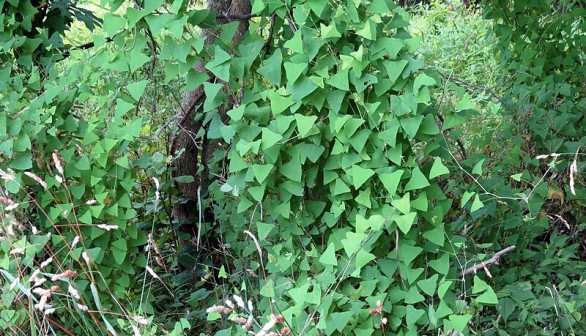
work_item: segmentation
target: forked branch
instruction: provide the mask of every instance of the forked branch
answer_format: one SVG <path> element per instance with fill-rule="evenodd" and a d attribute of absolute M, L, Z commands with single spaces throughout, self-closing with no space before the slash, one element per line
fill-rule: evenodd
<path fill-rule="evenodd" d="M 501 257 L 505 254 L 512 252 L 516 249 L 516 245 L 512 245 L 496 253 L 495 254 L 494 256 L 487 260 L 473 265 L 474 266 L 468 268 L 461 272 L 460 276 L 462 277 L 468 274 L 475 273 L 480 269 L 486 269 L 488 265 L 489 266 L 493 264 L 498 264 L 500 260 Z"/>

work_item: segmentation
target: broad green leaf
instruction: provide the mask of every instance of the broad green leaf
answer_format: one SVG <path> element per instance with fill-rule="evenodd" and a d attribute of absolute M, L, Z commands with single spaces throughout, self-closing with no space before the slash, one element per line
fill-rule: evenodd
<path fill-rule="evenodd" d="M 302 166 L 298 157 L 294 156 L 288 163 L 284 164 L 279 168 L 279 172 L 292 181 L 301 182 L 302 172 Z"/>
<path fill-rule="evenodd" d="M 346 232 L 346 238 L 341 241 L 343 247 L 348 257 L 350 257 L 355 253 L 357 252 L 364 239 L 367 237 L 367 234 L 363 233 Z"/>
<path fill-rule="evenodd" d="M 403 214 L 408 214 L 412 211 L 411 210 L 410 193 L 405 193 L 402 198 L 398 198 L 391 201 L 391 205 L 401 212 Z"/>
<path fill-rule="evenodd" d="M 478 162 L 477 162 L 472 171 L 472 174 L 481 175 L 482 175 L 482 166 L 485 160 L 486 159 L 483 159 Z"/>
<path fill-rule="evenodd" d="M 425 116 L 425 118 L 418 129 L 419 133 L 429 135 L 435 135 L 439 134 L 440 130 L 432 114 L 429 114 Z"/>
<path fill-rule="evenodd" d="M 421 171 L 419 167 L 415 167 L 412 172 L 411 178 L 405 187 L 405 191 L 420 189 L 430 186 L 430 183 Z"/>
<path fill-rule="evenodd" d="M 491 288 L 490 285 L 481 279 L 476 275 L 474 275 L 474 280 L 472 290 L 472 294 L 475 294 L 483 292 L 490 288 Z"/>
<path fill-rule="evenodd" d="M 260 290 L 260 295 L 267 297 L 274 298 L 275 296 L 274 283 L 273 279 L 268 279 L 261 289 Z"/>
<path fill-rule="evenodd" d="M 418 281 L 417 284 L 422 291 L 426 294 L 432 298 L 435 293 L 435 289 L 436 291 L 439 275 L 435 274 L 428 279 Z"/>
<path fill-rule="evenodd" d="M 438 226 L 431 230 L 427 231 L 422 236 L 431 242 L 439 246 L 443 246 L 445 241 L 445 231 L 443 225 L 438 225 Z"/>
<path fill-rule="evenodd" d="M 474 212 L 479 209 L 483 207 L 484 205 L 480 199 L 478 195 L 475 195 L 475 197 L 470 211 L 473 212 Z"/>
<path fill-rule="evenodd" d="M 303 47 L 302 34 L 302 30 L 300 29 L 296 31 L 294 37 L 284 43 L 284 47 L 295 53 L 299 54 L 303 54 L 304 52 Z"/>
<path fill-rule="evenodd" d="M 355 201 L 360 204 L 368 208 L 371 208 L 372 206 L 371 199 L 371 189 L 370 187 L 365 190 L 360 191 L 358 197 L 356 197 Z"/>
<path fill-rule="evenodd" d="M 383 62 L 383 64 L 387 71 L 387 75 L 389 79 L 390 79 L 392 83 L 395 83 L 401 74 L 402 74 L 409 62 L 406 60 L 402 60 L 398 61 L 387 61 Z"/>
<path fill-rule="evenodd" d="M 473 192 L 471 192 L 465 191 L 462 196 L 460 206 L 463 208 L 468 202 L 471 198 L 473 196 L 477 193 Z"/>
<path fill-rule="evenodd" d="M 410 230 L 415 221 L 417 214 L 416 212 L 412 212 L 405 215 L 397 215 L 393 217 L 399 228 L 404 234 L 407 234 Z"/>
<path fill-rule="evenodd" d="M 265 240 L 266 238 L 275 227 L 275 225 L 269 223 L 257 222 L 256 225 L 257 226 L 258 238 L 261 241 Z"/>
<path fill-rule="evenodd" d="M 346 185 L 346 183 L 339 178 L 338 177 L 335 181 L 335 183 L 333 189 L 333 196 L 338 195 L 350 192 L 350 188 Z"/>
<path fill-rule="evenodd" d="M 443 165 L 440 158 L 436 157 L 432 166 L 431 171 L 430 169 L 429 179 L 432 179 L 438 176 L 446 174 L 449 174 L 449 169 Z"/>
<path fill-rule="evenodd" d="M 235 125 L 231 125 L 227 126 L 228 125 L 222 125 L 220 128 L 220 133 L 222 137 L 226 143 L 230 143 L 236 133 L 236 127 Z"/>
<path fill-rule="evenodd" d="M 331 265 L 335 266 L 337 265 L 337 261 L 335 255 L 335 248 L 333 243 L 329 243 L 327 248 L 323 253 L 319 259 L 319 262 L 326 265 Z"/>
<path fill-rule="evenodd" d="M 246 105 L 239 105 L 239 106 L 233 109 L 226 113 L 230 116 L 230 118 L 235 121 L 240 121 L 243 116 L 245 111 Z"/>
<path fill-rule="evenodd" d="M 369 6 L 366 8 L 367 12 L 378 14 L 385 14 L 389 12 L 391 8 L 390 9 L 389 4 L 390 3 L 385 0 L 373 0 Z"/>
<path fill-rule="evenodd" d="M 419 115 L 415 116 L 409 117 L 404 117 L 400 118 L 400 122 L 401 126 L 409 138 L 410 140 L 414 139 L 425 116 Z"/>
<path fill-rule="evenodd" d="M 121 99 L 117 99 L 116 101 L 116 105 L 115 114 L 116 118 L 121 118 L 127 114 L 127 112 L 128 112 L 135 108 L 135 105 L 127 102 Z"/>
<path fill-rule="evenodd" d="M 406 309 L 406 313 L 405 315 L 407 326 L 411 326 L 416 324 L 415 323 L 425 314 L 425 311 L 421 309 L 416 309 L 411 305 L 407 305 Z"/>
<path fill-rule="evenodd" d="M 465 123 L 470 118 L 466 116 L 458 113 L 450 113 L 445 116 L 445 119 L 441 129 L 446 130 L 452 128 Z"/>
<path fill-rule="evenodd" d="M 124 28 L 127 22 L 125 18 L 118 15 L 113 14 L 109 13 L 105 13 L 102 26 L 108 37 L 114 37 L 118 31 Z"/>
<path fill-rule="evenodd" d="M 139 69 L 146 64 L 151 60 L 149 56 L 138 50 L 134 50 L 132 51 L 131 51 L 128 57 L 128 61 L 130 72 L 134 72 Z"/>
<path fill-rule="evenodd" d="M 444 329 L 447 333 L 448 330 L 454 330 L 459 331 L 461 332 L 465 330 L 467 326 L 469 321 L 471 320 L 472 316 L 471 314 L 466 314 L 464 315 L 451 315 L 449 316 L 449 320 L 444 320 Z"/>
<path fill-rule="evenodd" d="M 306 71 L 307 67 L 307 63 L 297 63 L 285 62 L 284 65 L 286 73 L 287 80 L 289 83 L 293 83 Z"/>
<path fill-rule="evenodd" d="M 348 139 L 351 145 L 354 149 L 355 149 L 357 153 L 361 153 L 365 145 L 369 138 L 370 134 L 372 134 L 372 131 L 368 129 L 361 129 Z M 351 120 L 345 125 L 349 125 L 352 120 Z"/>
<path fill-rule="evenodd" d="M 352 167 L 352 180 L 354 188 L 358 190 L 368 179 L 373 176 L 375 172 L 371 169 L 367 168 L 363 168 L 359 166 L 355 165 L 353 166 Z"/>
<path fill-rule="evenodd" d="M 404 303 L 408 304 L 413 304 L 424 301 L 425 297 L 419 293 L 416 286 L 412 285 L 409 289 L 405 297 Z"/>
<path fill-rule="evenodd" d="M 291 213 L 291 209 L 290 202 L 284 202 L 280 204 L 273 209 L 275 213 L 276 214 L 288 219 Z"/>
<path fill-rule="evenodd" d="M 411 206 L 416 209 L 424 212 L 428 210 L 429 202 L 428 203 L 427 193 L 423 190 L 418 197 L 418 198 L 412 201 L 411 202 Z"/>
<path fill-rule="evenodd" d="M 227 274 L 224 266 L 223 264 L 220 268 L 220 270 L 218 272 L 218 277 L 221 278 L 227 279 L 228 278 L 228 274 Z"/>
<path fill-rule="evenodd" d="M 376 25 L 378 24 L 374 23 L 371 19 L 368 19 L 365 23 L 362 29 L 356 31 L 356 34 L 365 38 L 372 41 L 376 40 Z"/>
<path fill-rule="evenodd" d="M 293 100 L 290 96 L 280 94 L 281 90 L 277 91 L 269 91 L 267 95 L 270 101 L 271 108 L 271 112 L 275 115 L 279 115 L 280 114 L 292 105 L 295 104 Z"/>
<path fill-rule="evenodd" d="M 397 189 L 404 171 L 402 170 L 398 170 L 396 171 L 391 173 L 387 173 L 381 174 L 378 176 L 388 192 L 390 197 L 391 196 L 396 195 Z"/>
<path fill-rule="evenodd" d="M 128 169 L 128 157 L 125 155 L 116 160 L 115 163 L 121 167 L 126 169 L 127 167 Z"/>
<path fill-rule="evenodd" d="M 441 279 L 438 289 L 438 295 L 439 299 L 443 299 L 443 298 L 453 283 L 452 281 L 442 280 Z"/>
<path fill-rule="evenodd" d="M 449 270 L 450 263 L 449 254 L 447 253 L 443 253 L 441 257 L 438 259 L 429 261 L 429 266 L 439 273 L 445 275 L 447 275 Z"/>
<path fill-rule="evenodd" d="M 325 82 L 327 84 L 344 91 L 348 91 L 349 89 L 348 72 L 349 71 L 345 70 L 339 72 L 334 75 L 329 77 Z"/>
<path fill-rule="evenodd" d="M 464 110 L 473 109 L 475 108 L 475 106 L 471 99 L 470 95 L 467 93 L 464 94 L 464 95 L 458 103 L 456 107 L 456 111 L 460 111 Z"/>
<path fill-rule="evenodd" d="M 379 215 L 375 215 L 371 216 L 367 219 L 359 213 L 356 217 L 356 229 L 357 233 L 363 233 L 370 229 L 374 231 L 379 231 L 382 227 L 385 221 L 383 217 Z"/>
<path fill-rule="evenodd" d="M 254 173 L 254 175 L 258 182 L 262 184 L 268 176 L 274 167 L 275 166 L 271 164 L 261 165 L 257 164 L 253 164 L 252 166 L 252 170 Z"/>
<path fill-rule="evenodd" d="M 423 86 L 431 86 L 436 84 L 436 83 L 435 79 L 429 76 L 424 73 L 421 73 L 415 78 L 413 86 L 413 92 L 417 95 L 419 91 L 419 89 Z"/>
<path fill-rule="evenodd" d="M 220 83 L 212 83 L 206 82 L 202 85 L 204 85 L 204 89 L 206 96 L 204 104 L 204 112 L 210 111 L 215 108 L 220 106 L 223 102 L 224 96 L 222 92 L 224 85 Z"/>
<path fill-rule="evenodd" d="M 339 312 L 333 313 L 331 315 L 331 319 L 335 327 L 335 329 L 341 332 L 345 329 L 349 322 L 351 317 L 352 317 L 353 313 L 352 311 L 347 311 L 343 312 Z"/>
<path fill-rule="evenodd" d="M 334 38 L 339 38 L 342 36 L 338 30 L 337 30 L 335 22 L 331 22 L 331 24 L 327 26 L 322 23 L 320 23 L 320 34 L 322 39 Z"/>
<path fill-rule="evenodd" d="M 187 75 L 187 79 L 186 90 L 191 91 L 193 91 L 199 87 L 205 82 L 209 80 L 209 76 L 205 73 L 195 71 L 194 69 L 190 69 Z"/>
<path fill-rule="evenodd" d="M 253 198 L 255 200 L 258 202 L 262 202 L 266 189 L 266 185 L 262 184 L 263 185 L 253 187 L 249 187 L 248 190 L 249 193 Z M 234 196 L 238 196 L 239 192 L 238 193 L 238 188 L 234 188 L 230 190 Z"/>
<path fill-rule="evenodd" d="M 256 14 L 262 11 L 266 6 L 265 2 L 261 0 L 253 0 L 252 3 L 251 15 L 252 14 Z"/>
<path fill-rule="evenodd" d="M 267 128 L 263 128 L 262 131 L 261 149 L 265 150 L 271 147 L 283 139 L 282 135 L 276 133 L 272 131 Z"/>
<path fill-rule="evenodd" d="M 87 156 L 85 155 L 81 157 L 74 166 L 78 169 L 81 170 L 89 170 L 90 168 L 90 162 Z"/>
<path fill-rule="evenodd" d="M 376 256 L 372 254 L 365 251 L 364 249 L 360 249 L 356 255 L 355 262 L 356 271 L 359 273 L 363 266 L 367 265 L 370 262 L 375 259 L 376 259 Z"/>
<path fill-rule="evenodd" d="M 295 114 L 294 116 L 296 121 L 297 127 L 298 130 L 301 138 L 305 137 L 309 132 L 310 130 L 314 125 L 316 120 L 317 120 L 317 116 L 306 116 L 299 114 Z"/>
<path fill-rule="evenodd" d="M 143 94 L 147 84 L 148 84 L 148 80 L 143 80 L 141 81 L 135 82 L 127 85 L 127 89 L 132 97 L 135 101 L 139 101 Z"/>
<path fill-rule="evenodd" d="M 259 74 L 263 75 L 268 81 L 275 85 L 279 85 L 281 81 L 282 69 L 282 63 L 283 59 L 281 49 L 277 48 L 272 56 L 262 62 L 262 66 L 257 70 Z"/>
<path fill-rule="evenodd" d="M 229 54 L 220 47 L 216 45 L 214 56 L 214 60 L 206 64 L 205 68 L 211 71 L 215 76 L 224 81 L 228 82 L 230 78 L 230 62 L 232 58 Z"/>

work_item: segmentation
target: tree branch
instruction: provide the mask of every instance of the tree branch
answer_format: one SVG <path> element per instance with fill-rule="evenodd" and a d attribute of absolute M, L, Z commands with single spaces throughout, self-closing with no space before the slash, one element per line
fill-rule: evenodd
<path fill-rule="evenodd" d="M 225 13 L 223 14 L 218 14 L 216 15 L 216 19 L 224 19 L 232 21 L 238 20 L 241 21 L 246 21 L 252 19 L 250 18 L 261 17 L 255 14 L 243 14 L 245 15 L 239 14 L 231 14 Z"/>
<path fill-rule="evenodd" d="M 468 274 L 475 273 L 480 269 L 482 268 L 486 268 L 488 266 L 492 264 L 498 264 L 501 256 L 508 253 L 512 252 L 516 249 L 516 245 L 512 245 L 496 253 L 495 254 L 494 256 L 487 260 L 474 265 L 461 272 L 460 276 L 462 277 Z"/>

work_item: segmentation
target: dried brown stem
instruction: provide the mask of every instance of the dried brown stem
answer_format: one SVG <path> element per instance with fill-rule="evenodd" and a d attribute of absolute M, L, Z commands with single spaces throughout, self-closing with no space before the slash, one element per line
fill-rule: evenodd
<path fill-rule="evenodd" d="M 516 245 L 512 245 L 496 253 L 495 254 L 494 256 L 487 260 L 473 265 L 474 266 L 468 268 L 461 272 L 460 276 L 462 277 L 469 274 L 474 273 L 475 273 L 480 269 L 485 268 L 490 265 L 494 264 L 498 264 L 501 257 L 505 254 L 512 252 L 516 249 Z"/>

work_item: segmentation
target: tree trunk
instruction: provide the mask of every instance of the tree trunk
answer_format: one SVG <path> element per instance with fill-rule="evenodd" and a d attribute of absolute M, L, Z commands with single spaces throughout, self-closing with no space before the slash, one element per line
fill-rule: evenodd
<path fill-rule="evenodd" d="M 202 124 L 203 118 L 197 118 L 199 113 L 203 113 L 199 108 L 205 100 L 205 93 L 202 86 L 194 91 L 185 93 L 182 98 L 181 107 L 176 116 L 179 129 L 172 139 L 171 144 L 171 154 L 176 155 L 183 150 L 182 154 L 174 162 L 173 177 L 189 175 L 195 177 L 195 182 L 187 184 L 183 183 L 175 183 L 182 196 L 187 198 L 190 202 L 184 203 L 175 202 L 174 207 L 174 218 L 176 222 L 183 223 L 183 230 L 188 231 L 194 234 L 196 225 L 189 225 L 196 222 L 189 219 L 198 218 L 200 203 L 207 193 L 207 189 L 209 185 L 209 171 L 208 162 L 217 146 L 217 142 L 209 140 L 206 135 L 208 126 Z M 251 10 L 251 0 L 208 0 L 208 9 L 216 13 L 218 26 L 229 22 L 229 17 L 233 16 L 237 17 L 248 16 Z M 249 24 L 247 20 L 241 20 L 236 33 L 232 41 L 233 46 L 237 44 L 248 29 Z M 206 47 L 214 44 L 217 29 L 211 28 L 202 31 L 202 37 L 206 37 Z M 210 83 L 215 80 L 214 76 L 204 68 L 205 64 L 201 62 L 194 67 L 197 72 L 206 72 L 210 78 Z M 225 120 L 226 112 L 230 107 L 224 106 L 217 109 L 221 117 Z"/>

